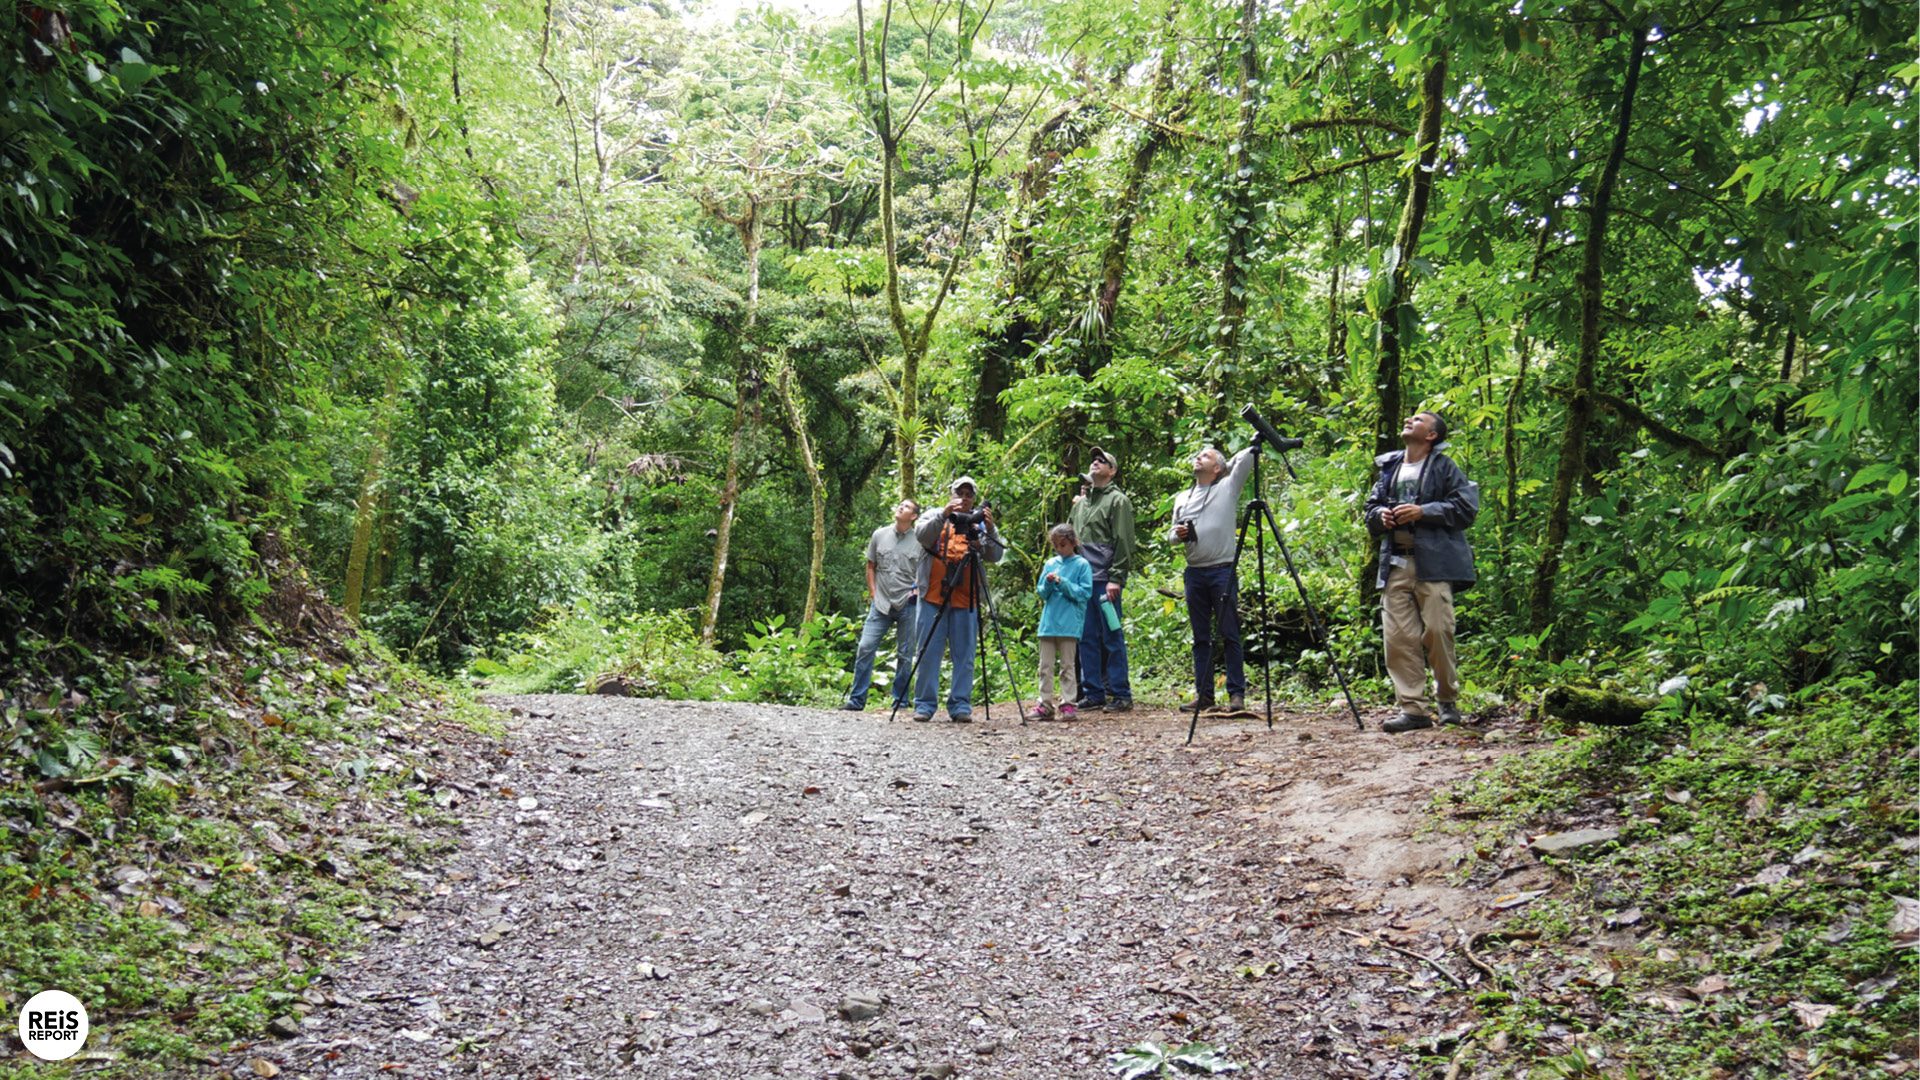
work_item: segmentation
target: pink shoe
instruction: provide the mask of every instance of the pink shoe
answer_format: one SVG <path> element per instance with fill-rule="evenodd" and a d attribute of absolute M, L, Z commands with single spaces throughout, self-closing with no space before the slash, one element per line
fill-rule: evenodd
<path fill-rule="evenodd" d="M 1043 703 L 1037 703 L 1025 712 L 1024 718 L 1030 721 L 1048 721 L 1054 719 L 1055 714 L 1052 707 Z"/>
<path fill-rule="evenodd" d="M 1071 720 L 1077 718 L 1077 711 L 1076 706 L 1071 703 L 1063 703 L 1059 709 L 1059 715 L 1061 720 Z"/>

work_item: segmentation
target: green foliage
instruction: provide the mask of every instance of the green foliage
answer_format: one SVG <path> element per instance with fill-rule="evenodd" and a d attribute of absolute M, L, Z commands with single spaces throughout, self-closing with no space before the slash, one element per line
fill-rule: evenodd
<path fill-rule="evenodd" d="M 732 658 L 739 680 L 728 687 L 729 696 L 739 699 L 803 705 L 828 706 L 845 696 L 853 645 L 857 642 L 861 623 L 846 616 L 825 613 L 797 626 L 787 626 L 784 616 L 777 615 L 757 624 L 745 637 L 745 648 Z"/>
<path fill-rule="evenodd" d="M 626 692 L 637 696 L 693 699 L 716 695 L 725 665 L 723 656 L 700 644 L 694 622 L 689 611 L 603 615 L 588 605 L 554 612 L 538 627 L 505 638 L 506 657 L 499 662 L 482 657 L 473 664 L 473 673 L 488 678 L 493 689 L 516 693 L 575 693 L 592 691 L 601 680 L 617 677 Z"/>

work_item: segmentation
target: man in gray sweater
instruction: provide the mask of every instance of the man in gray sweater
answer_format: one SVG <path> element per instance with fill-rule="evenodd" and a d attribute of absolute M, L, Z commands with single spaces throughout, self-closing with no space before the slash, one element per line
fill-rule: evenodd
<path fill-rule="evenodd" d="M 1238 592 L 1236 563 L 1239 496 L 1252 472 L 1255 450 L 1252 446 L 1225 460 L 1219 450 L 1207 446 L 1193 458 L 1194 485 L 1175 498 L 1171 538 L 1183 545 L 1187 563 L 1184 576 L 1185 592 L 1192 634 L 1196 697 L 1180 706 L 1182 711 L 1201 711 L 1215 706 L 1213 675 L 1213 632 L 1217 625 L 1225 662 L 1230 711 L 1245 710 L 1244 652 L 1238 621 Z"/>

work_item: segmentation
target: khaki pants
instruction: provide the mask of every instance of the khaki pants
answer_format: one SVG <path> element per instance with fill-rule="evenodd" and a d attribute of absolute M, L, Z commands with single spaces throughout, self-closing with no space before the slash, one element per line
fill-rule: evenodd
<path fill-rule="evenodd" d="M 1078 678 L 1076 666 L 1078 638 L 1041 637 L 1038 642 L 1040 704 L 1050 708 L 1057 704 L 1054 676 L 1056 658 L 1060 669 L 1060 685 L 1070 688 L 1078 688 Z"/>
<path fill-rule="evenodd" d="M 1450 703 L 1458 700 L 1460 688 L 1455 662 L 1455 621 L 1451 582 L 1419 582 L 1413 556 L 1404 556 L 1405 565 L 1391 567 L 1382 598 L 1385 661 L 1401 711 L 1416 716 L 1425 716 L 1426 669 L 1433 671 L 1438 701 Z"/>

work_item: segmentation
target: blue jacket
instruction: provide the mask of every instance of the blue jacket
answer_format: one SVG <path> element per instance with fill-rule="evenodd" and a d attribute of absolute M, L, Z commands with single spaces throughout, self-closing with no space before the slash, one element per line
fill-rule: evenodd
<path fill-rule="evenodd" d="M 1086 606 L 1093 590 L 1093 573 L 1089 561 L 1078 554 L 1063 557 L 1056 556 L 1048 560 L 1042 569 L 1036 591 L 1045 601 L 1040 620 L 1038 637 L 1080 637 L 1086 616 Z M 1060 582 L 1047 581 L 1047 575 L 1058 572 Z"/>
<path fill-rule="evenodd" d="M 1459 591 L 1473 585 L 1476 576 L 1472 552 L 1463 531 L 1475 521 L 1479 507 L 1479 486 L 1469 479 L 1439 443 L 1427 457 L 1414 502 L 1420 503 L 1425 516 L 1411 527 L 1416 574 L 1420 581 L 1448 581 Z M 1379 543 L 1379 566 L 1376 587 L 1384 590 L 1390 568 L 1392 537 L 1380 518 L 1382 510 L 1394 504 L 1393 486 L 1405 452 L 1394 451 L 1375 458 L 1380 473 L 1365 507 L 1365 522 Z"/>

